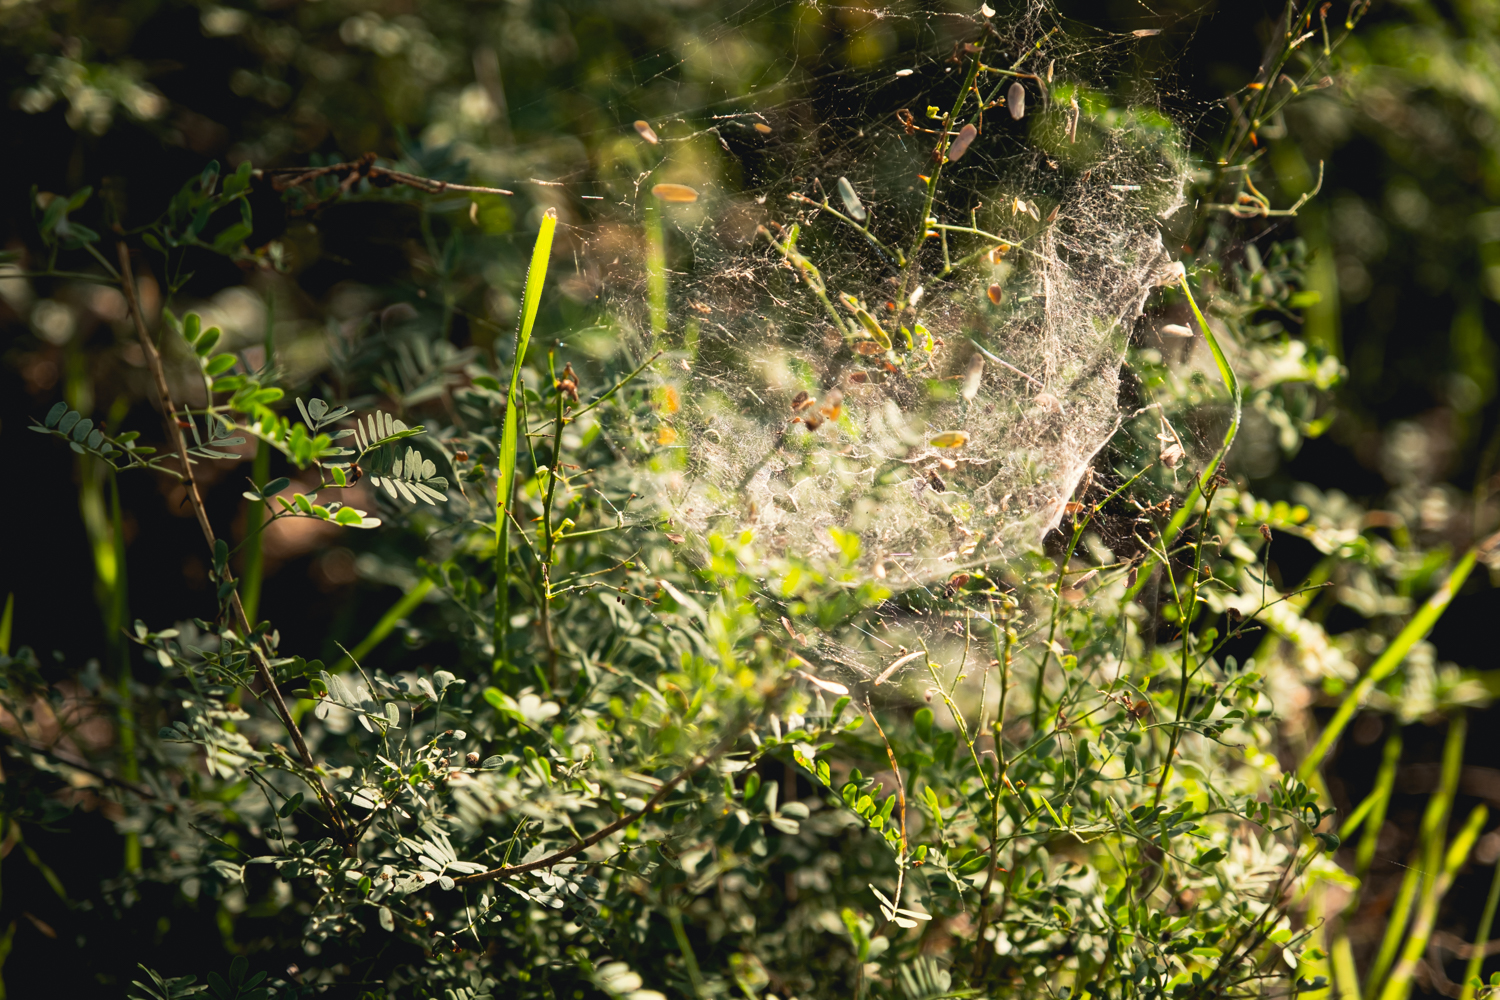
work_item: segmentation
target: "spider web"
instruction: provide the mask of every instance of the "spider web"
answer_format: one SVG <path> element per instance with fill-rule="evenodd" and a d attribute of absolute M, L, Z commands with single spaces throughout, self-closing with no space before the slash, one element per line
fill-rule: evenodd
<path fill-rule="evenodd" d="M 1151 290 L 1175 275 L 1161 232 L 1182 204 L 1189 169 L 1184 140 L 1172 120 L 1137 95 L 1133 101 L 1094 84 L 1125 62 L 1139 37 L 1069 33 L 1049 7 L 1030 3 L 998 15 L 987 8 L 963 17 L 896 5 L 874 13 L 923 43 L 892 58 L 806 80 L 781 79 L 757 96 L 639 123 L 622 122 L 618 146 L 599 172 L 614 213 L 588 235 L 590 266 L 615 324 L 639 360 L 652 360 L 654 411 L 633 429 L 654 498 L 671 527 L 693 545 L 750 531 L 776 554 L 849 554 L 848 538 L 858 536 L 857 570 L 929 589 L 963 569 L 1032 551 L 1060 519 L 1091 462 L 1120 426 L 1119 373 L 1130 334 Z M 827 658 L 868 677 L 874 661 L 866 638 L 850 635 L 859 648 L 820 638 Z M 976 56 L 984 67 L 961 111 L 943 126 Z M 943 139 L 959 141 L 972 123 L 975 134 L 957 159 L 937 151 Z M 927 217 L 928 178 L 940 173 Z"/>

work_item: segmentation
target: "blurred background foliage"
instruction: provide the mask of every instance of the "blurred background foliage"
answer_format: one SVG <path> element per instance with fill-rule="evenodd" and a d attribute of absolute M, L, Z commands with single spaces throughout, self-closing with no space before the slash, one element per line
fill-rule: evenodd
<path fill-rule="evenodd" d="M 236 7 L 165 0 L 0 2 L 0 246 L 36 255 L 34 191 L 68 193 L 89 184 L 100 192 L 84 219 L 98 229 L 107 204 L 129 225 L 145 221 L 210 160 L 270 167 L 355 158 L 368 151 L 418 164 L 431 176 L 514 188 L 516 197 L 478 199 L 475 234 L 448 260 L 438 251 L 446 217 L 469 211 L 469 198 L 433 201 L 427 214 L 394 200 L 297 216 L 272 197 L 257 201 L 251 246 L 285 253 L 285 273 L 209 261 L 179 293 L 252 356 L 269 326 L 290 382 L 338 377 L 325 337 L 395 302 L 441 323 L 457 346 L 487 357 L 508 337 L 536 217 L 555 206 L 565 222 L 588 218 L 582 194 L 604 194 L 636 170 L 618 137 L 629 122 L 754 94 L 759 101 L 841 101 L 838 74 L 930 40 L 902 37 L 909 24 L 859 4 L 660 2 L 270 0 Z M 1306 341 L 1340 358 L 1348 372 L 1326 431 L 1286 454 L 1275 426 L 1250 414 L 1233 462 L 1261 496 L 1293 500 L 1305 484 L 1400 513 L 1427 551 L 1459 548 L 1496 525 L 1493 497 L 1500 460 L 1500 37 L 1500 2 L 1378 2 L 1343 53 L 1345 75 L 1262 128 L 1258 138 L 1284 204 L 1325 181 L 1297 218 L 1270 220 L 1246 245 L 1301 236 L 1309 257 Z M 93 579 L 130 578 L 130 614 L 160 626 L 191 606 L 210 614 L 214 598 L 196 531 L 179 496 L 151 480 L 123 479 L 124 536 L 166 539 L 148 555 L 110 548 L 101 471 L 24 429 L 59 398 L 121 426 L 154 426 L 120 296 L 85 283 L 0 281 L 0 442 L 8 487 L 0 493 L 0 595 L 16 594 L 13 643 L 59 654 L 45 669 L 120 656 L 109 605 L 94 598 Z M 1180 121 L 1214 136 L 1228 113 L 1220 98 L 1245 91 L 1271 35 L 1278 4 L 1170 1 L 1153 7 L 1121 1 L 1059 5 L 1082 30 L 1162 29 L 1129 74 L 1156 80 L 1158 101 Z M 73 824 L 71 836 L 5 847 L 0 927 L 16 925 L 3 975 L 15 997 L 96 988 L 67 931 L 71 902 L 118 874 L 118 834 L 101 816 Z M 363 635 L 410 584 L 379 551 L 385 541 L 286 532 L 267 542 L 269 587 L 260 614 L 278 622 L 285 646 L 336 656 L 332 638 Z M 1431 638 L 1435 660 L 1492 671 L 1497 590 L 1476 575 Z M 163 918 L 87 944 L 164 968 L 186 947 L 224 953 L 211 905 L 196 920 Z M 1374 777 L 1383 722 L 1373 715 L 1356 726 L 1330 777 L 1336 795 L 1357 802 Z M 1412 771 L 1392 805 L 1380 856 L 1402 857 L 1435 778 Z M 1500 744 L 1470 736 L 1461 793 L 1500 803 Z M 1489 879 L 1478 873 L 1455 885 L 1443 926 L 1469 936 Z M 550 329 L 588 318 L 593 288 L 563 272 Z M 1304 577 L 1318 556 L 1309 543 L 1278 542 L 1273 573 L 1289 586 Z M 1414 720 L 1403 757 L 1418 769 L 1440 758 L 1443 728 Z M 390 374 L 394 392 L 416 393 L 463 357 Z M 241 477 L 220 474 L 207 500 L 225 521 L 237 516 Z M 1329 632 L 1355 625 L 1351 611 L 1333 608 Z M 1493 715 L 1478 714 L 1469 729 L 1482 737 Z M 457 286 L 439 280 L 446 274 L 482 275 Z"/>

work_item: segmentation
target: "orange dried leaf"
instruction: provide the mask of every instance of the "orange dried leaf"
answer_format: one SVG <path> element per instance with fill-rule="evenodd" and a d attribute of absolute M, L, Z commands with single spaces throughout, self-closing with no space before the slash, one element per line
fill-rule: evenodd
<path fill-rule="evenodd" d="M 652 189 L 652 194 L 662 202 L 684 204 L 696 202 L 699 197 L 699 192 L 693 188 L 686 185 L 673 183 L 662 183 L 655 185 Z"/>

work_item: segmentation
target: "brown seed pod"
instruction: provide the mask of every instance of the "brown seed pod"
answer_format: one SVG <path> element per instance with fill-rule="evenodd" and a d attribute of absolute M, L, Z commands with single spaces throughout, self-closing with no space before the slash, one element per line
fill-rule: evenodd
<path fill-rule="evenodd" d="M 860 341 L 855 344 L 855 349 L 860 355 L 871 356 L 883 354 L 886 349 L 876 342 L 869 340 Z"/>
<path fill-rule="evenodd" d="M 1013 120 L 1019 120 L 1025 115 L 1026 95 L 1025 89 L 1019 81 L 1014 81 L 1008 89 L 1006 97 L 1007 108 Z"/>
<path fill-rule="evenodd" d="M 955 162 L 963 156 L 977 135 L 977 128 L 971 123 L 965 125 L 949 146 L 947 153 L 948 162 Z"/>
<path fill-rule="evenodd" d="M 753 126 L 756 131 L 762 134 L 769 134 L 773 131 L 771 127 L 763 123 L 758 122 Z"/>
<path fill-rule="evenodd" d="M 792 410 L 799 413 L 812 406 L 815 401 L 813 397 L 805 390 L 800 390 L 793 398 L 790 405 Z"/>
<path fill-rule="evenodd" d="M 996 305 L 1002 304 L 1003 296 L 1003 288 L 998 284 L 990 284 L 987 290 L 987 296 L 992 303 Z"/>
<path fill-rule="evenodd" d="M 475 752 L 469 752 L 466 756 L 466 762 L 469 767 L 475 767 L 479 765 L 480 761 L 479 754 Z"/>
<path fill-rule="evenodd" d="M 638 120 L 633 123 L 635 129 L 642 139 L 653 145 L 658 144 L 659 138 L 649 123 L 644 120 Z"/>

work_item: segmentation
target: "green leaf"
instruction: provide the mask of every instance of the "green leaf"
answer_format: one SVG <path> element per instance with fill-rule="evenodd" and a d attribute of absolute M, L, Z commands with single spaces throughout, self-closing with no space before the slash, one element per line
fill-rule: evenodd
<path fill-rule="evenodd" d="M 44 211 L 39 230 L 45 238 L 50 238 L 59 222 L 63 219 L 68 206 L 66 200 L 55 196 L 49 203 Z"/>
<path fill-rule="evenodd" d="M 520 408 L 521 373 L 545 282 L 557 220 L 556 209 L 549 209 L 543 217 L 532 255 L 524 291 L 521 323 L 518 328 L 498 459 L 499 468 L 496 511 L 496 577 L 501 581 L 509 580 L 509 509 L 514 485 L 518 446 L 518 412 Z M 499 586 L 499 598 L 492 639 L 497 663 L 504 662 L 504 635 L 509 623 L 508 586 Z"/>
<path fill-rule="evenodd" d="M 361 514 L 353 508 L 349 507 L 342 507 L 336 513 L 334 517 L 335 522 L 344 525 L 357 525 L 362 523 L 363 518 Z"/>
<path fill-rule="evenodd" d="M 979 855 L 965 861 L 956 867 L 955 871 L 958 875 L 963 876 L 973 874 L 983 869 L 987 866 L 989 860 L 987 856 L 983 855 Z"/>
<path fill-rule="evenodd" d="M 189 344 L 195 344 L 201 333 L 201 317 L 195 313 L 188 313 L 182 323 L 182 335 Z"/>
<path fill-rule="evenodd" d="M 93 193 L 93 188 L 90 186 L 86 186 L 73 194 L 67 201 L 66 211 L 75 211 L 80 208 L 86 203 Z"/>
<path fill-rule="evenodd" d="M 934 722 L 934 714 L 931 708 L 924 706 L 916 712 L 913 718 L 914 726 L 919 737 L 925 742 L 931 742 L 932 727 Z"/>
<path fill-rule="evenodd" d="M 304 796 L 302 792 L 297 792 L 286 801 L 278 811 L 278 816 L 283 819 L 289 818 L 302 804 L 304 800 Z"/>
<path fill-rule="evenodd" d="M 48 428 L 53 428 L 57 427 L 59 422 L 69 410 L 68 403 L 60 401 L 51 408 L 46 415 L 44 421 L 44 426 Z"/>
<path fill-rule="evenodd" d="M 66 225 L 69 246 L 75 248 L 84 244 L 96 242 L 100 239 L 100 235 L 92 229 L 75 222 L 69 221 Z M 58 227 L 60 232 L 62 227 Z"/>
<path fill-rule="evenodd" d="M 76 422 L 72 428 L 71 435 L 75 441 L 82 442 L 93 428 L 93 420 L 85 418 Z"/>
<path fill-rule="evenodd" d="M 221 330 L 217 327 L 212 327 L 203 333 L 194 346 L 195 351 L 199 357 L 206 357 L 218 342 L 221 336 Z"/>
<path fill-rule="evenodd" d="M 241 162 L 235 173 L 224 180 L 222 187 L 222 193 L 226 196 L 236 195 L 248 189 L 251 179 L 252 168 L 250 160 L 247 159 Z"/>
<path fill-rule="evenodd" d="M 212 204 L 205 204 L 200 207 L 187 227 L 187 232 L 190 237 L 196 238 L 206 226 L 215 208 Z"/>
<path fill-rule="evenodd" d="M 82 414 L 75 410 L 69 410 L 63 416 L 57 426 L 57 430 L 67 434 L 82 418 Z"/>
<path fill-rule="evenodd" d="M 253 227 L 244 223 L 235 223 L 218 234 L 213 242 L 214 250 L 223 253 L 233 250 L 242 244 L 253 232 Z"/>
<path fill-rule="evenodd" d="M 220 354 L 209 360 L 204 367 L 205 374 L 211 378 L 218 376 L 232 368 L 237 360 L 233 354 Z"/>
<path fill-rule="evenodd" d="M 861 308 L 856 310 L 855 316 L 867 334 L 884 349 L 888 351 L 893 347 L 889 335 L 867 311 Z"/>

